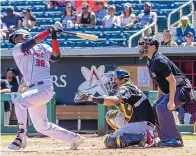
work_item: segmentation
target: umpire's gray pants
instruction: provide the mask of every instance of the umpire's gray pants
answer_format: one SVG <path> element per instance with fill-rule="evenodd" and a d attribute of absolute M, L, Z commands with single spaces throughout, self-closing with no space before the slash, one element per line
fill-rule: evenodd
<path fill-rule="evenodd" d="M 169 111 L 167 107 L 167 105 L 169 101 L 169 94 L 164 94 L 155 102 L 153 106 L 153 110 L 155 115 L 155 124 L 157 128 L 158 133 L 161 140 L 171 139 L 172 138 L 181 139 L 181 136 L 178 130 L 177 130 L 174 118 L 172 111 Z M 176 108 L 177 108 L 184 104 L 186 102 L 181 102 L 180 97 L 180 88 L 176 88 L 175 101 Z"/>

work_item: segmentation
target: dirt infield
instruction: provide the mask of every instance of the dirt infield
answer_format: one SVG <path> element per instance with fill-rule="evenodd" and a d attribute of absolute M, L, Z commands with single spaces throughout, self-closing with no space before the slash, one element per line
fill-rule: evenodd
<path fill-rule="evenodd" d="M 28 145 L 25 149 L 18 151 L 12 151 L 7 148 L 7 145 L 12 141 L 10 140 L 5 140 L 1 142 L 1 151 L 3 156 L 191 156 L 195 155 L 196 156 L 196 140 L 186 140 L 184 141 L 185 147 L 181 148 L 149 148 L 143 149 L 139 148 L 119 149 L 113 149 L 109 150 L 105 148 L 103 143 L 104 137 L 98 137 L 95 135 L 85 135 L 86 139 L 84 144 L 80 146 L 78 150 L 74 151 L 72 151 L 68 150 L 70 144 L 66 144 L 60 141 L 54 141 L 53 139 L 47 138 L 29 138 L 28 141 Z"/>

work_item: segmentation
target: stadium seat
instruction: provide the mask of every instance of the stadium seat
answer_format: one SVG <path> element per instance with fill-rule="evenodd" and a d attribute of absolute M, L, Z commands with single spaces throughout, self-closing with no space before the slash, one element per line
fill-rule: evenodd
<path fill-rule="evenodd" d="M 118 45 L 118 43 L 114 41 L 102 41 L 100 42 L 96 42 L 96 47 L 117 47 Z"/>
<path fill-rule="evenodd" d="M 110 34 L 106 33 L 97 33 L 99 34 L 94 34 L 98 36 L 99 40 L 109 40 L 110 36 Z"/>
<path fill-rule="evenodd" d="M 62 47 L 67 47 L 74 48 L 75 46 L 75 42 L 70 41 L 66 41 L 62 43 Z"/>
<path fill-rule="evenodd" d="M 95 42 L 91 41 L 85 41 L 85 47 L 95 47 Z"/>
<path fill-rule="evenodd" d="M 72 31 L 80 32 L 84 32 L 85 30 L 85 28 L 83 27 L 74 27 L 73 28 L 69 28 L 66 30 L 71 32 Z"/>
<path fill-rule="evenodd" d="M 124 35 L 121 31 L 121 33 L 114 33 L 110 34 L 110 40 L 119 40 L 124 39 Z"/>
<path fill-rule="evenodd" d="M 86 45 L 84 41 L 77 41 L 76 40 L 75 45 L 74 47 L 79 48 L 84 48 Z"/>

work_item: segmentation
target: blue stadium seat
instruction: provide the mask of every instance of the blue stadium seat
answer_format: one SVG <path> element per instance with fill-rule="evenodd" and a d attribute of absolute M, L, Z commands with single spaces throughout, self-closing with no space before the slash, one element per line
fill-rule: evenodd
<path fill-rule="evenodd" d="M 103 31 L 112 32 L 116 31 L 120 32 L 123 31 L 123 28 L 115 25 L 109 28 L 103 28 Z"/>
<path fill-rule="evenodd" d="M 58 33 L 57 38 L 62 40 L 67 41 L 67 39 L 70 37 L 66 34 L 59 34 Z"/>
<path fill-rule="evenodd" d="M 2 42 L 0 43 L 1 47 L 2 48 L 8 48 L 8 44 L 4 42 Z"/>
<path fill-rule="evenodd" d="M 80 32 L 84 32 L 85 30 L 85 28 L 83 27 L 74 27 L 72 28 L 68 28 L 67 31 L 73 31 Z"/>
<path fill-rule="evenodd" d="M 166 7 L 164 8 L 169 9 L 174 9 L 179 7 L 179 4 L 175 3 L 170 3 L 172 4 L 166 4 Z"/>
<path fill-rule="evenodd" d="M 6 40 L 1 43 L 0 44 L 1 48 L 9 48 L 7 49 L 12 48 L 14 47 L 14 44 L 9 43 L 8 40 Z"/>
<path fill-rule="evenodd" d="M 53 19 L 52 18 L 48 18 L 38 19 L 37 17 L 37 21 L 38 25 L 53 25 L 55 23 Z"/>
<path fill-rule="evenodd" d="M 156 3 L 152 3 L 152 9 L 155 9 L 160 10 L 161 9 L 160 5 Z"/>
<path fill-rule="evenodd" d="M 109 40 L 110 36 L 110 34 L 106 33 L 97 33 L 99 34 L 94 34 L 98 36 L 99 40 Z"/>
<path fill-rule="evenodd" d="M 33 12 L 45 12 L 45 8 L 43 7 L 34 7 L 30 10 Z"/>
<path fill-rule="evenodd" d="M 85 28 L 85 32 L 88 31 L 96 31 L 96 27 L 98 26 L 91 26 L 93 27 L 89 27 Z"/>
<path fill-rule="evenodd" d="M 96 47 L 117 47 L 118 45 L 118 43 L 114 41 L 102 41 L 100 42 L 96 42 Z"/>
<path fill-rule="evenodd" d="M 75 46 L 75 42 L 69 41 L 64 41 L 66 42 L 62 42 L 62 47 L 67 47 L 74 48 Z"/>
<path fill-rule="evenodd" d="M 124 39 L 124 35 L 121 31 L 121 33 L 114 33 L 110 34 L 110 40 L 115 39 Z"/>
<path fill-rule="evenodd" d="M 157 14 L 157 16 L 166 16 L 165 19 L 168 15 L 168 12 L 163 10 L 160 10 L 156 12 Z"/>
<path fill-rule="evenodd" d="M 81 48 L 85 47 L 85 42 L 83 41 L 77 41 L 76 40 L 75 45 L 74 47 L 78 47 L 76 48 L 81 47 Z"/>
<path fill-rule="evenodd" d="M 85 41 L 85 47 L 95 47 L 95 42 L 91 41 Z"/>

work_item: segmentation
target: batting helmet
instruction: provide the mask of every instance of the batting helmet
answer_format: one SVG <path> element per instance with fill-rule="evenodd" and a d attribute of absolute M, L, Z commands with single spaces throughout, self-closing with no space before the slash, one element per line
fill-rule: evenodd
<path fill-rule="evenodd" d="M 13 44 L 16 44 L 15 41 L 16 36 L 18 35 L 22 35 L 22 37 L 24 40 L 28 40 L 32 38 L 31 34 L 29 34 L 31 33 L 26 30 L 22 29 L 19 29 L 15 31 L 9 36 L 9 42 Z"/>
<path fill-rule="evenodd" d="M 141 37 L 139 40 L 139 52 L 141 55 L 140 59 L 142 59 L 144 54 L 147 53 L 148 47 L 150 45 L 155 45 L 156 49 L 158 49 L 159 45 L 159 41 L 154 37 L 149 37 L 143 36 L 145 37 Z"/>

